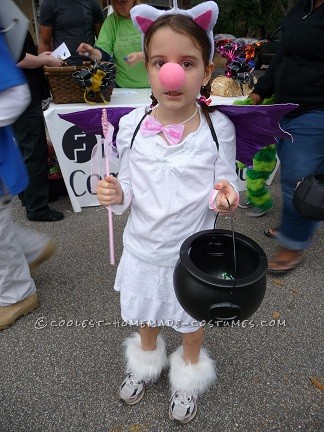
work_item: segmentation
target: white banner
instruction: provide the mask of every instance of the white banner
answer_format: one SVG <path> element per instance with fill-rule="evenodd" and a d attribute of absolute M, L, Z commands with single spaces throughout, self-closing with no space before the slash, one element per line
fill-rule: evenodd
<path fill-rule="evenodd" d="M 50 103 L 49 108 L 44 112 L 44 116 L 49 136 L 52 142 L 74 212 L 80 212 L 82 207 L 97 206 L 99 203 L 94 192 L 94 184 L 98 176 L 98 172 L 97 167 L 92 167 L 91 162 L 91 154 L 94 147 L 103 137 L 101 134 L 86 134 L 79 128 L 71 123 L 60 118 L 58 114 L 65 114 L 92 109 L 105 108 L 137 107 L 142 105 L 149 106 L 150 102 L 150 89 L 114 89 L 110 103 L 106 105 L 66 104 L 58 104 Z M 110 161 L 110 173 L 116 175 L 119 169 L 118 165 L 115 161 Z M 103 146 L 100 146 L 100 165 L 104 164 L 104 153 Z"/>
<path fill-rule="evenodd" d="M 47 114 L 46 119 L 49 134 L 52 141 L 64 180 L 71 202 L 74 212 L 80 212 L 82 207 L 95 206 L 99 205 L 95 192 L 95 185 L 97 180 L 103 176 L 102 167 L 105 166 L 105 153 L 101 135 L 86 134 L 76 126 L 60 118 L 54 110 Z M 110 174 L 114 175 L 118 174 L 119 166 L 116 162 L 116 158 L 110 159 L 109 166 Z M 91 158 L 92 151 L 96 144 L 98 144 L 97 155 L 92 163 Z"/>

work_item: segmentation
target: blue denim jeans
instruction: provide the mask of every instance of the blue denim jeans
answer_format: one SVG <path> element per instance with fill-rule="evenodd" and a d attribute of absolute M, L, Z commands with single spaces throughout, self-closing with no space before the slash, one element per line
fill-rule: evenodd
<path fill-rule="evenodd" d="M 280 123 L 281 127 L 292 135 L 293 141 L 288 138 L 279 140 L 277 146 L 277 152 L 280 160 L 281 178 L 281 184 L 283 203 L 281 222 L 279 228 L 278 241 L 281 246 L 291 250 L 303 250 L 309 247 L 313 235 L 319 223 L 319 222 L 303 218 L 295 209 L 292 201 L 294 190 L 298 181 L 304 177 L 312 174 L 320 163 L 324 158 L 324 110 L 313 110 L 294 118 L 283 118 Z"/>

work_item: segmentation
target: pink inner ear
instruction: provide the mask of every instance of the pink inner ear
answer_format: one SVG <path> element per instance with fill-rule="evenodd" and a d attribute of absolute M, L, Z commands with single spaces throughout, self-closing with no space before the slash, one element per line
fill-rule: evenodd
<path fill-rule="evenodd" d="M 135 18 L 140 28 L 143 33 L 147 33 L 146 32 L 152 24 L 155 21 L 139 16 Z"/>
<path fill-rule="evenodd" d="M 210 23 L 211 22 L 212 12 L 213 11 L 209 10 L 207 11 L 201 15 L 195 18 L 194 20 L 199 26 L 205 30 L 207 30 Z"/>

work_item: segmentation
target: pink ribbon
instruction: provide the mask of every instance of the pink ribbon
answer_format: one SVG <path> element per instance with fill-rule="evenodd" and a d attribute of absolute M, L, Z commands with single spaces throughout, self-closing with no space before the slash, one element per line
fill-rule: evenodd
<path fill-rule="evenodd" d="M 183 124 L 173 124 L 164 126 L 155 118 L 151 116 L 147 116 L 143 122 L 140 128 L 141 132 L 144 137 L 153 136 L 162 132 L 170 145 L 175 145 L 179 143 L 183 134 L 184 126 Z"/>
<path fill-rule="evenodd" d="M 210 105 L 212 101 L 211 98 L 208 98 L 208 99 L 204 96 L 200 96 L 198 100 L 198 103 L 208 105 L 208 106 Z"/>

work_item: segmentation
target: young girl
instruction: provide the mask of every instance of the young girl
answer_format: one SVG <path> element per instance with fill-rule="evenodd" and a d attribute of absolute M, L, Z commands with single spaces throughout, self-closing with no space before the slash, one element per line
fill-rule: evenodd
<path fill-rule="evenodd" d="M 193 233 L 213 227 L 215 215 L 209 207 L 210 197 L 218 191 L 214 204 L 219 212 L 225 213 L 237 206 L 238 196 L 236 189 L 235 156 L 235 132 L 233 124 L 227 117 L 216 111 L 209 115 L 218 139 L 219 151 L 212 135 L 207 112 L 207 104 L 202 108 L 197 102 L 198 93 L 206 95 L 199 100 L 206 101 L 213 67 L 213 43 L 212 30 L 217 18 L 218 8 L 214 2 L 206 2 L 188 11 L 176 9 L 161 12 L 145 4 L 132 8 L 132 21 L 143 31 L 145 61 L 152 90 L 154 108 L 147 114 L 145 108 L 137 108 L 121 119 L 117 142 L 120 159 L 119 179 L 109 176 L 99 182 L 97 192 L 100 203 L 105 206 L 112 205 L 115 214 L 122 214 L 130 205 L 131 211 L 123 236 L 124 250 L 117 272 L 115 289 L 120 292 L 122 318 L 130 323 L 142 323 L 139 331 L 125 341 L 127 368 L 127 375 L 120 388 L 120 397 L 128 404 L 134 404 L 140 401 L 144 395 L 146 383 L 156 381 L 168 363 L 165 344 L 159 332 L 159 326 L 170 326 L 182 334 L 182 345 L 170 356 L 170 380 L 172 395 L 169 411 L 170 418 L 186 423 L 195 416 L 197 409 L 197 398 L 215 381 L 216 375 L 213 361 L 202 347 L 204 329 L 182 309 L 175 296 L 173 284 L 173 272 L 182 242 Z"/>

